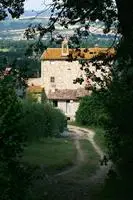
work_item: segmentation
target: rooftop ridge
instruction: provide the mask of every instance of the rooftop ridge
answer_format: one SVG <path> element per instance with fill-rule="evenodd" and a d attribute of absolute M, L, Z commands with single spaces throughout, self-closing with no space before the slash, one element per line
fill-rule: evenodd
<path fill-rule="evenodd" d="M 72 48 L 68 49 L 69 55 L 63 56 L 62 55 L 62 48 L 47 48 L 47 50 L 45 50 L 41 57 L 41 60 L 65 60 L 70 59 L 70 56 L 73 57 L 78 60 L 79 59 L 84 59 L 88 60 L 94 57 L 95 56 L 96 56 L 100 53 L 111 53 L 109 54 L 114 55 L 115 53 L 115 49 L 113 48 L 97 47 L 93 47 L 91 48 Z"/>

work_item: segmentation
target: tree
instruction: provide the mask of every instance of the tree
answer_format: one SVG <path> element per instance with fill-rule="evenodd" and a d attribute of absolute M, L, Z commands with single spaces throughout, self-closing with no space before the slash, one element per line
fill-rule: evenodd
<path fill-rule="evenodd" d="M 24 4 L 25 0 L 8 0 L 10 1 L 5 0 L 1 0 L 0 5 L 0 20 L 4 20 L 8 15 L 11 15 L 12 18 L 18 18 L 22 13 L 23 15 L 24 9 Z"/>
<path fill-rule="evenodd" d="M 22 183 L 26 182 L 26 175 L 28 179 L 28 177 L 24 171 L 25 171 L 23 167 L 19 165 L 19 160 L 24 147 L 25 142 L 25 138 L 24 135 L 19 126 L 21 120 L 23 116 L 22 106 L 20 101 L 19 101 L 15 91 L 13 78 L 10 74 L 5 76 L 0 76 L 0 199 L 4 200 L 5 199 L 18 199 L 18 195 L 22 195 L 24 191 L 23 189 L 24 185 L 22 186 Z M 20 185 L 22 193 L 21 194 L 20 190 L 18 186 L 18 182 Z M 18 180 L 18 176 L 22 180 L 22 181 Z M 13 183 L 14 187 L 11 187 Z"/>
<path fill-rule="evenodd" d="M 21 144 L 23 144 L 24 139 L 22 135 L 18 129 L 19 120 L 21 119 L 22 115 L 22 108 L 21 104 L 17 98 L 14 87 L 14 82 L 12 81 L 12 77 L 8 76 L 7 76 L 0 80 L 0 105 L 1 103 L 0 110 L 0 131 L 1 129 L 0 136 L 0 160 L 7 160 L 8 158 L 8 161 L 18 157 L 17 155 L 22 149 Z"/>
<path fill-rule="evenodd" d="M 80 0 L 76 1 L 72 0 L 66 0 L 62 2 L 57 1 L 59 0 L 54 0 L 53 13 L 58 13 L 57 18 L 58 16 L 58 19 L 53 17 L 53 14 L 51 17 L 51 21 L 55 21 L 59 19 L 63 25 L 64 24 L 69 23 L 74 24 L 78 22 L 82 22 L 83 23 L 83 25 L 86 20 L 94 21 L 98 19 L 99 20 L 104 22 L 105 24 L 106 31 L 108 32 L 112 24 L 117 20 L 118 22 L 117 27 L 119 32 L 125 37 L 130 35 L 131 33 L 132 28 L 133 24 L 133 16 L 131 2 L 130 0 L 126 1 L 127 0 L 120 1 L 122 0 L 114 0 L 116 1 L 110 0 L 96 0 L 98 1 L 92 0 L 93 1 L 87 0 Z M 124 14 L 127 13 L 125 18 Z"/>
<path fill-rule="evenodd" d="M 29 178 L 30 170 L 20 164 L 20 157 L 24 147 L 25 142 L 25 138 L 19 126 L 19 123 L 23 116 L 22 106 L 16 94 L 16 89 L 21 85 L 25 85 L 25 80 L 24 82 L 25 75 L 24 71 L 14 69 L 7 73 L 5 69 L 7 66 L 7 61 L 5 60 L 1 66 L 0 73 L 0 200 L 24 199 L 27 189 L 27 184 L 29 184 Z M 14 18 L 18 18 L 23 12 L 24 0 L 9 0 L 11 1 L 4 0 L 0 0 L 0 20 L 4 20 L 9 14 Z M 29 171 L 27 174 L 27 170 Z"/>
<path fill-rule="evenodd" d="M 77 112 L 76 113 L 76 120 L 79 124 L 84 125 L 91 126 L 95 126 L 102 127 L 109 119 L 105 109 L 104 103 L 104 93 L 100 92 L 95 92 L 94 94 L 93 92 L 91 96 L 87 96 L 83 97 L 80 101 L 80 104 Z"/>

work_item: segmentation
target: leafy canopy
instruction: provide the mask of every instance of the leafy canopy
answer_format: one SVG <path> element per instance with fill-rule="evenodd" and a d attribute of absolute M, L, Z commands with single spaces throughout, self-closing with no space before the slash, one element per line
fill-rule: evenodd
<path fill-rule="evenodd" d="M 0 20 L 4 20 L 8 15 L 11 15 L 12 18 L 18 18 L 22 13 L 23 15 L 24 9 L 24 4 L 25 0 L 7 0 L 9 1 L 5 0 L 1 0 L 0 3 Z"/>

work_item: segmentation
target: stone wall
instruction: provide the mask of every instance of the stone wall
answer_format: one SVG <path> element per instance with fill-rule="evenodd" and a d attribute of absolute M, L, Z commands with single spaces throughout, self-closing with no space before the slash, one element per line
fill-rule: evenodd
<path fill-rule="evenodd" d="M 73 89 L 84 88 L 86 84 L 86 79 L 85 72 L 81 70 L 80 71 L 81 64 L 80 66 L 79 61 L 76 61 L 70 62 L 62 60 L 63 61 L 42 61 L 41 64 L 41 84 L 45 89 L 46 94 L 47 94 L 49 90 L 62 89 Z M 103 71 L 102 73 L 101 70 L 97 70 L 97 72 L 95 68 L 90 62 L 89 67 L 90 71 L 95 73 L 96 76 L 102 78 Z M 79 83 L 75 84 L 73 84 L 73 80 L 80 77 L 82 75 L 85 80 L 81 86 Z M 51 83 L 50 81 L 50 77 L 54 77 L 55 78 L 55 82 Z M 107 72 L 103 74 L 107 74 L 109 71 L 109 69 L 107 67 L 103 66 L 106 71 Z M 90 83 L 93 84 L 91 80 L 90 79 Z"/>
<path fill-rule="evenodd" d="M 62 101 L 60 99 L 58 102 L 58 108 L 64 112 L 67 117 L 70 117 L 71 120 L 74 120 L 75 119 L 75 115 L 77 110 L 79 106 L 79 102 L 78 101 L 74 101 L 70 100 L 70 102 L 66 101 Z"/>
<path fill-rule="evenodd" d="M 48 94 L 50 90 L 54 92 L 55 90 L 56 89 L 61 90 L 66 89 L 75 90 L 73 89 L 85 88 L 86 82 L 87 84 L 86 79 L 85 72 L 80 69 L 81 66 L 78 61 L 69 62 L 64 60 L 60 61 L 62 60 L 56 61 L 58 60 L 52 61 L 41 60 L 41 86 L 44 87 L 46 95 L 48 95 Z M 79 102 L 70 100 L 70 102 L 64 99 L 65 100 L 58 100 L 58 108 L 62 110 L 65 114 L 73 120 L 75 119 L 75 115 L 79 105 Z M 91 72 L 95 72 L 95 74 L 97 77 L 101 77 L 102 72 L 99 69 L 96 73 L 95 67 L 90 63 L 90 67 L 89 67 Z M 73 80 L 80 77 L 81 76 L 81 74 L 85 81 L 80 85 L 79 83 L 75 84 L 73 84 Z M 54 77 L 54 82 L 51 82 L 51 77 Z M 90 79 L 90 83 L 92 83 L 91 81 Z"/>
<path fill-rule="evenodd" d="M 33 86 L 31 85 L 37 86 L 41 86 L 42 84 L 41 80 L 43 79 L 40 78 L 29 78 L 28 80 L 28 84 L 27 82 L 28 86 Z"/>
<path fill-rule="evenodd" d="M 81 84 L 73 84 L 73 80 L 78 77 L 83 73 L 80 69 L 81 66 L 80 66 L 78 61 L 69 62 L 67 61 L 42 61 L 41 66 L 41 77 L 42 85 L 44 86 L 46 94 L 47 94 L 49 90 L 60 89 L 76 89 L 82 87 L 83 89 L 84 85 L 85 84 L 79 85 Z M 50 81 L 50 77 L 55 77 L 55 82 L 51 83 Z"/>

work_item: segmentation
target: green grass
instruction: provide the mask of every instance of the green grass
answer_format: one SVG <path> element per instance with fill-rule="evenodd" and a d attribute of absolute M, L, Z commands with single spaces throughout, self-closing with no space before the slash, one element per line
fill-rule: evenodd
<path fill-rule="evenodd" d="M 82 163 L 77 167 L 78 168 L 74 170 L 70 173 L 62 177 L 63 179 L 64 180 L 69 182 L 70 183 L 74 182 L 79 183 L 83 180 L 87 180 L 91 175 L 95 173 L 95 172 L 99 166 L 99 159 L 100 159 L 98 155 L 95 151 L 90 142 L 86 140 L 80 140 L 80 145 L 84 155 L 84 159 L 83 163 Z"/>
<path fill-rule="evenodd" d="M 30 189 L 32 198 L 29 200 L 34 200 L 39 199 L 37 200 L 48 199 L 59 199 L 64 200 L 73 199 L 71 200 L 78 199 L 88 199 L 90 195 L 89 192 L 89 187 L 87 182 L 89 178 L 96 170 L 98 166 L 99 157 L 88 140 L 80 140 L 80 144 L 84 154 L 85 158 L 84 162 L 79 165 L 72 165 L 75 166 L 73 170 L 68 173 L 61 176 L 54 177 L 52 176 L 48 176 L 48 179 L 44 177 L 46 172 L 49 175 L 53 175 L 64 170 L 66 164 L 69 170 L 69 168 L 73 163 L 76 159 L 76 153 L 74 144 L 70 139 L 66 140 L 61 138 L 59 139 L 44 139 L 44 141 L 40 142 L 33 143 L 25 149 L 25 154 L 23 160 L 33 165 L 47 164 L 50 169 L 40 169 L 34 172 L 33 184 Z"/>
<path fill-rule="evenodd" d="M 9 49 L 7 48 L 0 48 L 0 52 L 9 52 Z"/>
<path fill-rule="evenodd" d="M 83 178 L 83 180 L 88 178 L 93 174 L 94 174 L 97 169 L 99 166 L 99 161 L 100 157 L 99 156 L 94 149 L 90 142 L 86 140 L 80 140 L 81 148 L 83 149 L 85 158 L 85 163 L 82 165 L 80 167 L 77 173 L 76 174 L 76 179 L 78 180 L 82 180 Z"/>
<path fill-rule="evenodd" d="M 50 174 L 58 173 L 59 172 L 74 165 L 75 164 L 77 152 L 72 140 L 68 139 L 60 138 L 50 138 L 48 139 L 44 139 L 40 141 L 33 142 L 25 148 L 24 154 L 22 160 L 22 161 L 31 165 L 32 166 L 39 166 L 37 167 L 43 166 L 46 172 Z M 90 143 L 86 140 L 80 140 L 80 144 L 84 154 L 85 158 L 85 163 L 78 168 L 73 174 L 70 173 L 71 178 L 74 178 L 75 180 L 84 179 L 84 177 L 89 176 L 96 171 L 99 161 L 99 157 Z"/>
<path fill-rule="evenodd" d="M 50 172 L 55 172 L 53 171 L 59 170 L 68 166 L 69 166 L 73 165 L 76 155 L 76 150 L 72 140 L 62 138 L 56 139 L 58 138 L 51 138 L 47 139 L 43 139 L 42 141 L 37 141 L 32 143 L 28 146 L 25 149 L 23 159 L 22 157 L 23 162 L 29 163 L 30 165 L 35 166 L 44 166 L 44 168 Z"/>
<path fill-rule="evenodd" d="M 87 158 L 86 159 L 89 165 L 92 167 L 94 166 L 95 168 L 98 164 L 99 158 L 100 158 L 96 151 L 94 149 L 91 143 L 87 140 L 82 140 L 80 141 L 81 145 L 81 146 L 84 150 L 85 154 Z"/>
<path fill-rule="evenodd" d="M 71 200 L 78 199 L 88 199 L 90 195 L 88 183 L 86 182 L 93 173 L 95 173 L 99 163 L 99 157 L 92 146 L 89 141 L 85 140 L 80 140 L 80 145 L 85 159 L 80 165 L 76 165 L 76 158 L 77 154 L 75 146 L 72 140 L 67 138 L 48 138 L 41 141 L 35 141 L 28 145 L 25 149 L 23 158 L 23 162 L 28 163 L 32 166 L 39 166 L 43 165 L 43 168 L 38 168 L 34 171 L 33 176 L 33 183 L 30 190 L 31 199 L 28 200 L 36 200 L 36 199 L 40 200 L 45 199 L 60 199 L 64 200 L 73 199 Z M 73 170 L 67 174 L 60 176 L 55 177 L 51 176 L 60 172 L 68 169 L 72 167 Z M 45 176 L 47 174 L 49 179 Z M 71 166 L 75 166 L 74 168 Z"/>
<path fill-rule="evenodd" d="M 101 149 L 105 152 L 107 151 L 107 148 L 104 135 L 105 133 L 104 129 L 100 127 L 92 127 L 92 128 L 96 133 L 94 138 L 95 142 L 99 145 Z"/>

